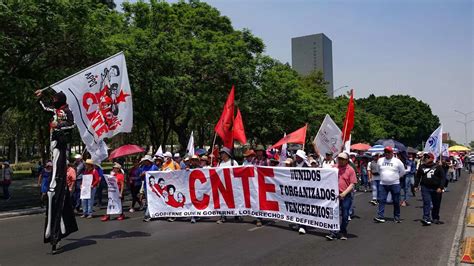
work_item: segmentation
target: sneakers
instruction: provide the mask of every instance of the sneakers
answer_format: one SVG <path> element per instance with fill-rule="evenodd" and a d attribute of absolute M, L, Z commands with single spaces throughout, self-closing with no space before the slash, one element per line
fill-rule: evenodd
<path fill-rule="evenodd" d="M 108 215 L 104 215 L 101 219 L 102 222 L 105 222 L 110 220 L 110 216 Z"/>
<path fill-rule="evenodd" d="M 374 220 L 375 222 L 380 223 L 385 223 L 385 219 L 377 217 L 375 217 Z"/>
<path fill-rule="evenodd" d="M 223 224 L 225 221 L 226 220 L 221 218 L 217 220 L 216 223 L 219 224 Z"/>
<path fill-rule="evenodd" d="M 397 223 L 401 223 L 401 222 L 400 218 L 394 218 L 394 222 Z"/>
<path fill-rule="evenodd" d="M 339 239 L 342 240 L 347 240 L 348 239 L 346 235 L 343 234 Z"/>
<path fill-rule="evenodd" d="M 337 239 L 338 237 L 335 233 L 331 233 L 331 234 L 325 236 L 327 240 L 331 241 Z"/>
<path fill-rule="evenodd" d="M 379 204 L 378 203 L 377 200 L 374 199 L 369 202 L 370 203 L 375 206 Z"/>
<path fill-rule="evenodd" d="M 191 221 L 190 222 L 194 224 L 195 222 L 196 224 L 196 218 L 195 217 L 191 217 Z"/>
<path fill-rule="evenodd" d="M 130 208 L 129 211 L 131 213 L 135 212 L 135 209 L 134 208 Z"/>
<path fill-rule="evenodd" d="M 445 223 L 437 219 L 434 219 L 433 222 L 435 224 L 439 224 L 437 225 L 443 224 Z"/>
<path fill-rule="evenodd" d="M 406 201 L 402 201 L 400 204 L 400 206 L 404 207 L 408 206 L 407 205 Z"/>
<path fill-rule="evenodd" d="M 261 220 L 257 220 L 256 225 L 257 227 L 261 227 L 262 225 L 262 221 Z"/>
<path fill-rule="evenodd" d="M 169 222 L 174 222 L 176 219 L 177 218 L 171 217 L 166 220 Z"/>
<path fill-rule="evenodd" d="M 422 221 L 421 219 L 421 223 L 424 225 L 422 226 L 430 226 L 431 225 L 431 221 L 423 219 Z"/>
<path fill-rule="evenodd" d="M 126 215 L 122 214 L 116 219 L 120 221 L 121 221 L 125 219 L 125 216 Z"/>
<path fill-rule="evenodd" d="M 302 235 L 306 234 L 306 230 L 302 227 L 300 227 L 298 231 L 298 233 Z"/>
<path fill-rule="evenodd" d="M 351 216 L 348 216 L 348 221 L 351 221 L 352 220 Z"/>
<path fill-rule="evenodd" d="M 94 218 L 91 216 L 93 215 L 89 215 L 85 218 L 90 219 Z"/>
<path fill-rule="evenodd" d="M 79 217 L 81 218 L 86 218 L 86 215 L 84 214 Z"/>
<path fill-rule="evenodd" d="M 147 222 L 151 221 L 151 217 L 145 217 L 143 220 L 143 222 Z"/>

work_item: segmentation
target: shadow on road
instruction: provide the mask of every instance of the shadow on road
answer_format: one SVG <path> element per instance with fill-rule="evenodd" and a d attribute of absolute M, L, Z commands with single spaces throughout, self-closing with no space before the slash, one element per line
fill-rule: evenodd
<path fill-rule="evenodd" d="M 84 237 L 80 239 L 73 239 L 69 238 L 65 240 L 71 241 L 75 241 L 67 244 L 62 247 L 62 252 L 70 251 L 78 248 L 97 244 L 97 241 L 92 239 L 119 239 L 123 238 L 144 237 L 148 237 L 152 235 L 144 232 L 136 231 L 128 232 L 121 230 L 116 230 L 118 231 L 113 231 L 103 235 L 92 235 Z"/>
<path fill-rule="evenodd" d="M 69 251 L 82 247 L 93 245 L 97 243 L 97 241 L 88 239 L 68 239 L 66 240 L 73 241 L 75 242 L 69 243 L 67 244 L 62 247 L 62 252 L 66 252 Z"/>

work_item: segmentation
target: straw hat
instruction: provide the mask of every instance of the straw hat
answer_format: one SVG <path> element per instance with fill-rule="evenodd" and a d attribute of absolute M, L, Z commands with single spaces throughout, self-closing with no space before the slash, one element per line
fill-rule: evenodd
<path fill-rule="evenodd" d="M 91 159 L 87 159 L 85 162 L 85 164 L 94 165 L 95 164 L 93 160 Z"/>

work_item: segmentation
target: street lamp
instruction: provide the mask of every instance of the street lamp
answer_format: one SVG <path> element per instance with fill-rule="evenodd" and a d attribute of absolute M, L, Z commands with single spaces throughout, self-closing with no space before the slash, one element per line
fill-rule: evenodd
<path fill-rule="evenodd" d="M 342 86 L 338 88 L 333 91 L 333 96 L 334 96 L 336 92 L 344 88 L 348 88 L 350 86 L 346 85 L 343 85 L 345 86 Z"/>
<path fill-rule="evenodd" d="M 474 120 L 471 120 L 467 121 L 467 118 L 469 114 L 474 113 L 474 111 L 468 112 L 469 113 L 464 113 L 460 111 L 456 110 L 454 110 L 454 111 L 463 115 L 464 115 L 464 121 L 461 121 L 457 120 L 458 123 L 464 124 L 465 132 L 465 146 L 468 147 L 467 130 L 467 126 L 469 123 L 474 121 Z"/>

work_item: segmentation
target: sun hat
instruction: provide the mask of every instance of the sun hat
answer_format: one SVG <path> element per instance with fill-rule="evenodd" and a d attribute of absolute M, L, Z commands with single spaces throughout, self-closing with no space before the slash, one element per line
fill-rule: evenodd
<path fill-rule="evenodd" d="M 170 152 L 165 152 L 163 156 L 166 158 L 171 158 L 172 157 L 172 153 Z"/>
<path fill-rule="evenodd" d="M 91 159 L 87 159 L 85 162 L 85 164 L 94 165 L 95 164 L 93 160 Z"/>
<path fill-rule="evenodd" d="M 140 161 L 140 162 L 147 161 L 154 163 L 153 162 L 153 158 L 149 155 L 145 155 Z"/>
<path fill-rule="evenodd" d="M 307 157 L 305 151 L 301 150 L 297 150 L 296 155 L 297 156 L 305 160 L 307 159 Z"/>
<path fill-rule="evenodd" d="M 220 153 L 225 153 L 229 155 L 230 156 L 232 156 L 231 151 L 229 148 L 225 147 L 223 147 L 220 151 Z"/>

